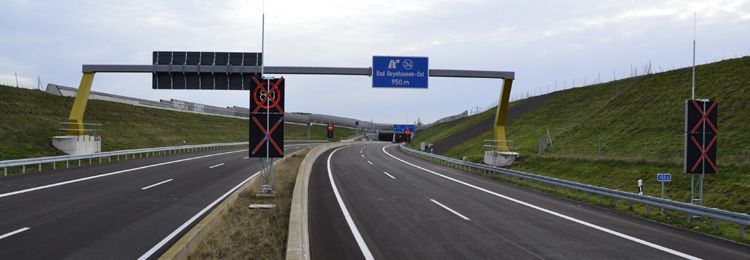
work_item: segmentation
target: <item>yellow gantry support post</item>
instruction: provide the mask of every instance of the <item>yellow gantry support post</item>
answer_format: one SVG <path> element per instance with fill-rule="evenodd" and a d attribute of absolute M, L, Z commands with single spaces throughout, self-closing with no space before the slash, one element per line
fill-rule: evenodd
<path fill-rule="evenodd" d="M 85 111 L 90 91 L 93 81 L 95 73 L 91 72 L 84 73 L 75 98 L 68 121 L 69 123 L 69 127 L 68 135 L 77 136 L 82 135 L 86 135 L 83 124 L 83 118 Z"/>
<path fill-rule="evenodd" d="M 506 141 L 505 129 L 505 125 L 511 90 L 512 84 L 513 79 L 504 79 L 503 86 L 501 91 L 500 98 L 497 108 L 494 130 L 494 139 L 500 141 Z M 505 145 L 501 145 L 498 143 L 496 147 L 496 151 L 505 152 L 510 152 L 507 143 Z"/>

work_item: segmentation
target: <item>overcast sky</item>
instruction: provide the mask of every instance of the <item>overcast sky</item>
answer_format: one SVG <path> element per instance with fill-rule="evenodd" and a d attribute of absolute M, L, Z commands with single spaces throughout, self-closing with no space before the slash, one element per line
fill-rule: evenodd
<path fill-rule="evenodd" d="M 600 80 L 604 82 L 629 76 L 631 65 L 640 72 L 650 61 L 655 71 L 689 66 L 692 62 L 693 14 L 697 11 L 697 63 L 750 55 L 750 0 L 657 1 L 500 1 L 496 0 L 352 1 L 256 1 L 123 0 L 115 1 L 36 1 L 4 0 L 0 12 L 0 83 L 15 85 L 15 72 L 22 87 L 35 88 L 38 76 L 44 85 L 48 83 L 79 87 L 82 64 L 152 64 L 152 51 L 180 51 L 259 52 L 261 48 L 261 24 L 264 4 L 266 13 L 265 64 L 271 66 L 307 66 L 370 67 L 373 55 L 428 56 L 430 69 L 454 69 L 512 71 L 516 73 L 512 94 L 514 99 L 530 94 L 545 93 L 556 89 L 568 88 Z M 288 75 L 286 86 L 286 111 L 330 114 L 386 123 L 413 123 L 417 118 L 430 122 L 477 106 L 486 107 L 499 99 L 501 80 L 430 78 L 429 89 L 373 89 L 371 78 L 363 76 L 312 76 Z M 91 90 L 154 100 L 177 99 L 219 106 L 248 106 L 247 91 L 189 91 L 151 90 L 151 74 L 112 74 L 98 73 Z"/>

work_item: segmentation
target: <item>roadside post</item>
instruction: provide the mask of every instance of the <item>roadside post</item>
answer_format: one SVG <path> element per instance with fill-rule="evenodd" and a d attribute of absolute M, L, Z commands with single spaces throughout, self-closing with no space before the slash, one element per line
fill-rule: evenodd
<path fill-rule="evenodd" d="M 657 174 L 657 179 L 660 183 L 661 181 L 661 194 L 662 194 L 661 198 L 664 199 L 664 183 L 667 182 L 671 181 L 671 174 L 667 173 L 659 173 L 661 174 Z M 662 214 L 664 213 L 664 209 L 662 207 Z"/>
<path fill-rule="evenodd" d="M 640 178 L 637 183 L 638 183 L 638 193 L 639 195 L 643 195 L 642 181 Z"/>

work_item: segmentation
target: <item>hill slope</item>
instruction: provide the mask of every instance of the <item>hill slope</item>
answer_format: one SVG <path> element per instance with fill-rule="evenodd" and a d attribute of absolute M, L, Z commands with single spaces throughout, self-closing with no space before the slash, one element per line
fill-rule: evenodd
<path fill-rule="evenodd" d="M 181 145 L 183 140 L 190 144 L 216 143 L 248 141 L 249 124 L 247 120 L 164 110 L 134 106 L 125 104 L 96 100 L 89 100 L 84 122 L 102 124 L 102 151 L 108 151 L 141 148 Z M 62 155 L 60 151 L 52 146 L 51 137 L 59 134 L 58 123 L 67 121 L 74 98 L 54 96 L 41 91 L 17 88 L 6 86 L 0 86 L 0 149 L 0 160 L 4 160 L 45 156 Z M 307 130 L 305 126 L 287 124 L 285 135 L 287 140 L 306 140 Z M 325 140 L 325 126 L 312 126 L 311 131 L 312 140 Z M 353 135 L 355 130 L 343 128 L 337 128 L 335 137 L 343 137 Z"/>
<path fill-rule="evenodd" d="M 514 150 L 526 157 L 514 169 L 620 190 L 632 191 L 638 179 L 644 179 L 646 195 L 659 196 L 660 190 L 655 175 L 659 173 L 673 173 L 673 181 L 666 186 L 667 198 L 688 202 L 690 194 L 690 175 L 682 174 L 683 154 L 684 102 L 691 94 L 691 68 L 686 68 L 655 74 L 647 75 L 569 90 L 558 96 L 506 123 L 507 137 L 515 142 Z M 707 175 L 704 185 L 705 205 L 738 212 L 750 212 L 750 136 L 750 69 L 750 56 L 698 66 L 696 70 L 696 98 L 719 99 L 717 175 Z M 483 157 L 482 140 L 492 139 L 492 131 L 487 131 L 446 151 L 444 155 L 456 158 L 467 156 L 469 160 L 478 161 Z M 547 134 L 548 128 L 553 142 L 543 156 L 536 156 L 540 137 Z M 598 146 L 601 138 L 601 154 Z"/>
<path fill-rule="evenodd" d="M 490 109 L 477 116 L 484 118 L 478 123 L 462 130 L 441 140 L 433 145 L 433 153 L 442 154 L 464 143 L 477 136 L 494 129 L 495 118 L 497 107 Z M 521 102 L 515 102 L 509 105 L 506 118 L 508 122 L 537 107 L 554 98 L 567 92 L 568 91 L 560 91 L 551 93 L 526 99 Z M 494 139 L 491 134 L 490 138 L 486 138 L 482 140 L 489 140 Z"/>

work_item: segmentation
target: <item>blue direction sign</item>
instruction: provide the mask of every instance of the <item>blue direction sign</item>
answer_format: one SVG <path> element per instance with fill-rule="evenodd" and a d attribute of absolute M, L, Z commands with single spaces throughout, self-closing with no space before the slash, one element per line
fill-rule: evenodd
<path fill-rule="evenodd" d="M 409 130 L 409 131 L 413 133 L 414 131 L 414 127 L 416 127 L 412 124 L 413 125 L 409 125 L 403 124 L 405 125 L 394 125 L 393 129 L 394 133 L 405 133 L 408 128 Z"/>
<path fill-rule="evenodd" d="M 664 174 L 657 174 L 657 180 L 660 181 L 671 181 L 671 174 L 667 173 L 662 173 Z"/>
<path fill-rule="evenodd" d="M 384 56 L 373 56 L 372 76 L 373 80 L 373 87 L 408 88 L 428 88 L 429 67 L 427 57 L 406 57 Z"/>

